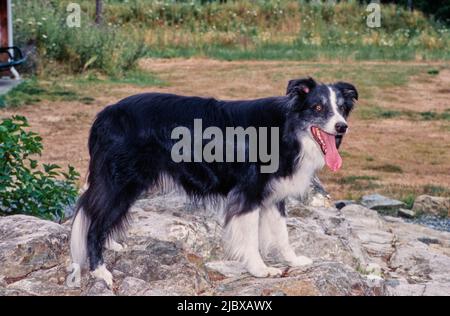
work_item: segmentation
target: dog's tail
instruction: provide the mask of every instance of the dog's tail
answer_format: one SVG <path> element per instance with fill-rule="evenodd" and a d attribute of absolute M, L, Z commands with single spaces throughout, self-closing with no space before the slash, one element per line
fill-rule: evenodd
<path fill-rule="evenodd" d="M 89 218 L 86 215 L 83 209 L 84 208 L 80 208 L 73 222 L 70 243 L 70 247 L 72 262 L 80 265 L 84 265 L 86 261 L 87 257 L 87 233 L 89 228 L 90 222 Z"/>
<path fill-rule="evenodd" d="M 81 270 L 86 263 L 88 255 L 87 254 L 87 236 L 90 225 L 90 220 L 85 211 L 82 204 L 83 200 L 87 200 L 83 196 L 87 194 L 87 190 L 80 198 L 77 208 L 77 211 L 73 221 L 72 226 L 70 242 L 70 247 L 71 259 L 72 263 L 68 270 L 72 273 L 67 277 L 67 285 L 70 287 L 80 287 L 81 274 Z"/>

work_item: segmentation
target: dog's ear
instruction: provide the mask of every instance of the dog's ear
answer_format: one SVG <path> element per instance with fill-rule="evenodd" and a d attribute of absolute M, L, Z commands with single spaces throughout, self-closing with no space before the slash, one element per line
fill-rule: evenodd
<path fill-rule="evenodd" d="M 340 91 L 345 98 L 348 98 L 354 102 L 354 100 L 358 100 L 358 94 L 357 90 L 354 85 L 344 82 L 338 82 L 334 84 L 334 87 Z"/>
<path fill-rule="evenodd" d="M 358 94 L 357 90 L 355 86 L 349 83 L 343 82 L 338 82 L 333 85 L 336 89 L 340 91 L 344 98 L 344 105 L 345 109 L 344 114 L 347 117 L 353 108 L 354 104 L 358 98 Z"/>
<path fill-rule="evenodd" d="M 301 98 L 303 98 L 314 89 L 317 85 L 316 81 L 313 78 L 309 77 L 308 78 L 296 79 L 290 80 L 288 84 L 286 94 L 290 96 L 298 96 Z"/>

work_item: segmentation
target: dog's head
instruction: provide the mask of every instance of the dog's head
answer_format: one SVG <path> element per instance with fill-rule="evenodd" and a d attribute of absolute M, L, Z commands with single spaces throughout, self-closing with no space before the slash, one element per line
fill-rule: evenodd
<path fill-rule="evenodd" d="M 312 138 L 322 151 L 326 163 L 331 170 L 336 171 L 342 166 L 342 160 L 337 150 L 342 142 L 342 139 L 348 129 L 347 118 L 352 110 L 355 102 L 358 98 L 358 93 L 356 89 L 352 84 L 344 82 L 339 82 L 332 84 L 320 84 L 311 78 L 290 80 L 287 89 L 287 94 L 290 99 L 291 105 L 291 116 L 295 123 L 296 129 L 302 133 Z"/>

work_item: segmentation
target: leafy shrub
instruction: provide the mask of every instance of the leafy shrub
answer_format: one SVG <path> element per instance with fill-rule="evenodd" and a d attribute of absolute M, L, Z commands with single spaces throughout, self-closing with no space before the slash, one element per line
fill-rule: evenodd
<path fill-rule="evenodd" d="M 81 16 L 80 27 L 69 27 L 66 22 L 67 16 L 66 6 L 68 2 L 61 2 L 44 0 L 30 1 L 20 0 L 15 2 L 18 8 L 15 23 L 15 36 L 17 45 L 26 46 L 30 44 L 36 45 L 39 63 L 38 68 L 42 69 L 48 67 L 48 63 L 57 62 L 64 63 L 70 72 L 79 73 L 89 69 L 99 70 L 109 75 L 119 75 L 134 67 L 138 59 L 143 55 L 145 45 L 141 35 L 132 27 L 120 28 L 109 24 L 95 25 L 92 18 L 84 12 Z"/>
<path fill-rule="evenodd" d="M 401 199 L 406 205 L 407 210 L 408 209 L 412 209 L 415 199 L 416 198 L 414 194 L 409 194 L 405 196 Z"/>
<path fill-rule="evenodd" d="M 64 22 L 67 15 L 66 6 L 72 0 L 16 0 L 17 11 L 15 21 L 15 35 L 19 44 L 36 43 L 43 64 L 52 59 L 70 65 L 72 71 L 79 72 L 92 68 L 116 75 L 127 70 L 143 55 L 158 57 L 168 57 L 204 55 L 225 59 L 322 59 L 327 58 L 364 59 L 449 59 L 450 29 L 446 26 L 436 22 L 419 11 L 410 12 L 402 6 L 382 4 L 382 27 L 373 29 L 366 26 L 367 15 L 366 5 L 353 1 L 316 1 L 244 0 L 240 1 L 164 0 L 156 1 L 134 0 L 104 0 L 103 26 L 93 25 L 95 10 L 95 0 L 78 0 L 82 10 L 81 28 L 68 28 Z"/>
<path fill-rule="evenodd" d="M 33 155 L 40 155 L 43 148 L 40 135 L 24 129 L 29 126 L 26 118 L 21 116 L 15 116 L 11 118 L 3 119 L 0 124 L 0 215 L 21 214 L 31 215 L 54 220 L 64 218 L 64 208 L 74 203 L 77 195 L 76 182 L 79 175 L 72 166 L 68 166 L 67 172 L 62 171 L 58 165 L 52 164 L 38 164 L 37 160 L 33 159 Z"/>

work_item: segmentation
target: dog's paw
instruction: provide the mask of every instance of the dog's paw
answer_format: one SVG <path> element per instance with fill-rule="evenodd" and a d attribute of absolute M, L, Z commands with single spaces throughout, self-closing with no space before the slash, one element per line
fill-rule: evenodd
<path fill-rule="evenodd" d="M 248 269 L 248 271 L 252 276 L 260 278 L 271 277 L 277 277 L 282 275 L 283 273 L 284 272 L 280 269 L 272 267 L 264 266 L 260 266 L 262 267 Z"/>
<path fill-rule="evenodd" d="M 77 288 L 81 287 L 81 268 L 79 264 L 73 263 L 67 268 L 67 272 L 69 272 L 69 274 L 67 277 L 66 281 L 66 285 L 71 288 Z"/>
<path fill-rule="evenodd" d="M 298 256 L 294 258 L 293 259 L 288 261 L 289 266 L 294 267 L 298 267 L 308 265 L 313 263 L 313 262 L 310 258 L 303 256 Z"/>
<path fill-rule="evenodd" d="M 109 289 L 112 289 L 113 287 L 113 277 L 112 273 L 108 270 L 106 268 L 105 264 L 103 264 L 99 266 L 98 265 L 97 269 L 91 272 L 91 275 L 96 278 L 105 282 Z"/>
<path fill-rule="evenodd" d="M 127 247 L 125 244 L 121 244 L 112 239 L 111 239 L 109 240 L 108 240 L 105 246 L 107 250 L 108 249 L 117 252 L 124 251 Z"/>

